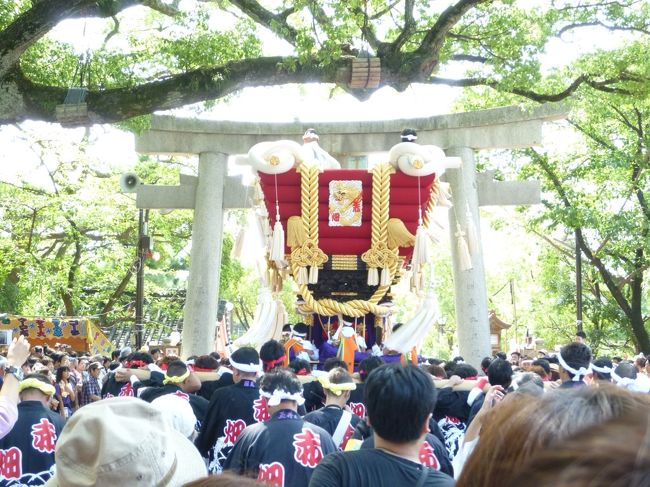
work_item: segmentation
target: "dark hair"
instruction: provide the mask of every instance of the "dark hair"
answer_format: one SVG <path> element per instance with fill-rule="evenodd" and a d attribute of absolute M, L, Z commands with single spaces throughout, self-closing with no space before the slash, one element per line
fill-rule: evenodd
<path fill-rule="evenodd" d="M 484 357 L 481 362 L 480 366 L 483 371 L 487 371 L 487 369 L 492 361 L 493 361 L 493 358 L 491 357 Z"/>
<path fill-rule="evenodd" d="M 170 377 L 179 377 L 187 372 L 187 366 L 183 361 L 179 360 L 174 360 L 168 364 L 168 369 L 167 367 L 166 375 Z"/>
<path fill-rule="evenodd" d="M 530 461 L 542 452 L 561 446 L 580 431 L 587 430 L 611 418 L 622 418 L 640 409 L 647 411 L 650 406 L 650 398 L 646 395 L 632 393 L 622 388 L 602 383 L 599 387 L 584 387 L 568 389 L 559 389 L 536 398 L 526 394 L 510 394 L 485 416 L 480 434 L 480 440 L 465 465 L 456 485 L 462 487 L 480 485 L 484 487 L 498 487 L 510 485 L 509 481 L 520 473 Z"/>
<path fill-rule="evenodd" d="M 308 361 L 301 359 L 297 358 L 290 362 L 289 367 L 294 373 L 298 374 L 298 372 L 304 369 L 307 373 L 311 372 L 311 367 Z"/>
<path fill-rule="evenodd" d="M 507 356 L 505 352 L 498 352 L 495 354 L 495 358 L 498 358 L 503 360 L 507 360 Z"/>
<path fill-rule="evenodd" d="M 501 385 L 505 389 L 511 386 L 513 371 L 510 362 L 496 358 L 489 366 L 487 370 L 487 374 L 490 385 Z"/>
<path fill-rule="evenodd" d="M 151 348 L 149 352 L 152 356 L 156 353 L 162 353 L 162 352 L 161 348 L 155 347 L 156 348 Z"/>
<path fill-rule="evenodd" d="M 260 382 L 260 389 L 265 392 L 271 394 L 275 391 L 281 389 L 291 394 L 302 393 L 302 387 L 301 383 L 294 373 L 291 370 L 283 368 L 276 368 L 264 374 Z"/>
<path fill-rule="evenodd" d="M 636 379 L 638 374 L 635 365 L 629 362 L 625 361 L 619 364 L 614 370 L 615 374 L 622 378 Z"/>
<path fill-rule="evenodd" d="M 613 369 L 613 363 L 609 358 L 605 357 L 599 357 L 593 361 L 593 365 L 600 368 L 606 368 Z M 607 381 L 611 381 L 611 373 L 607 373 L 599 372 L 592 368 L 593 375 L 596 380 Z"/>
<path fill-rule="evenodd" d="M 540 487 L 571 487 L 580 486 L 601 487 L 638 487 L 650 485 L 650 435 L 648 420 L 650 410 L 646 406 L 626 416 L 609 420 L 580 432 L 552 448 L 541 450 L 532 459 L 511 481 L 503 483 L 501 487 L 514 487 L 524 485 L 534 485 Z"/>
<path fill-rule="evenodd" d="M 70 367 L 66 366 L 61 366 L 56 370 L 56 374 L 55 378 L 56 382 L 63 380 L 63 373 L 67 371 L 68 372 L 70 372 Z"/>
<path fill-rule="evenodd" d="M 444 368 L 439 365 L 433 364 L 432 364 L 427 367 L 428 372 L 433 376 L 439 378 L 444 379 L 448 378 Z"/>
<path fill-rule="evenodd" d="M 138 351 L 133 353 L 126 358 L 130 361 L 141 361 L 147 364 L 151 364 L 154 363 L 154 359 L 153 359 L 152 355 L 146 352 L 142 352 Z"/>
<path fill-rule="evenodd" d="M 373 355 L 362 360 L 359 364 L 359 374 L 362 381 L 365 381 L 370 372 L 379 367 L 384 363 L 382 359 Z"/>
<path fill-rule="evenodd" d="M 551 372 L 550 365 L 549 361 L 546 359 L 537 359 L 533 361 L 531 365 L 540 367 L 544 370 L 545 374 L 550 376 Z"/>
<path fill-rule="evenodd" d="M 637 357 L 635 361 L 635 365 L 638 367 L 642 368 L 646 366 L 647 360 L 645 357 Z"/>
<path fill-rule="evenodd" d="M 282 344 L 275 340 L 269 340 L 261 346 L 259 353 L 260 358 L 264 363 L 264 370 L 265 372 L 269 370 L 266 363 L 268 362 L 277 360 L 285 355 L 285 351 Z M 273 367 L 281 367 L 283 364 L 278 364 Z"/>
<path fill-rule="evenodd" d="M 111 353 L 111 360 L 114 360 L 119 358 L 120 354 L 120 350 L 113 350 Z"/>
<path fill-rule="evenodd" d="M 234 368 L 232 362 L 236 362 L 242 364 L 259 364 L 260 358 L 258 352 L 254 348 L 250 347 L 242 347 L 232 353 L 230 365 Z M 253 373 L 251 372 L 243 372 L 246 373 Z"/>
<path fill-rule="evenodd" d="M 470 377 L 476 377 L 478 374 L 477 370 L 469 364 L 465 363 L 457 363 L 453 371 L 453 375 L 457 375 L 463 379 Z"/>
<path fill-rule="evenodd" d="M 461 356 L 457 356 L 453 358 L 452 361 L 458 364 L 459 363 L 464 363 L 464 358 Z"/>
<path fill-rule="evenodd" d="M 310 329 L 308 325 L 302 322 L 299 322 L 293 325 L 293 332 L 296 333 L 308 335 Z"/>
<path fill-rule="evenodd" d="M 408 443 L 418 439 L 422 434 L 435 405 L 436 393 L 434 385 L 430 375 L 414 366 L 394 363 L 383 365 L 372 371 L 365 382 L 364 395 L 368 418 L 376 434 L 382 438 L 395 443 Z"/>
<path fill-rule="evenodd" d="M 327 359 L 326 359 L 323 365 L 323 370 L 327 372 L 328 372 L 334 368 L 339 367 L 347 368 L 347 364 L 342 360 L 337 357 L 331 357 Z"/>
<path fill-rule="evenodd" d="M 201 355 L 195 359 L 194 364 L 197 367 L 205 369 L 209 369 L 216 370 L 219 366 L 219 362 L 213 357 L 209 355 Z"/>
<path fill-rule="evenodd" d="M 404 128 L 400 134 L 400 138 L 402 142 L 411 142 L 415 140 L 417 140 L 417 133 L 415 129 L 411 128 Z"/>
<path fill-rule="evenodd" d="M 585 332 L 581 330 L 582 331 L 577 331 L 575 335 L 577 337 L 581 337 L 582 339 L 586 339 L 587 337 L 587 336 Z"/>
<path fill-rule="evenodd" d="M 229 472 L 223 472 L 217 475 L 211 475 L 183 484 L 186 487 L 259 487 L 261 484 L 257 482 L 254 478 L 248 478 L 243 475 L 239 475 Z"/>
<path fill-rule="evenodd" d="M 582 343 L 573 342 L 561 348 L 560 354 L 566 364 L 575 369 L 588 368 L 591 362 L 592 356 L 590 348 Z M 574 374 L 566 370 L 564 371 L 573 379 Z"/>

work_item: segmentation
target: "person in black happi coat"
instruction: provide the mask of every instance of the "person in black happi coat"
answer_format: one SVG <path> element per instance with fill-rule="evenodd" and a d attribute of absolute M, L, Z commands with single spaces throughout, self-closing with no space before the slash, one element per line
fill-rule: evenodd
<path fill-rule="evenodd" d="M 346 369 L 336 368 L 329 372 L 328 376 L 319 379 L 325 391 L 326 397 L 325 407 L 304 416 L 304 420 L 321 427 L 331 434 L 335 443 L 339 449 L 344 450 L 357 425 L 361 419 L 345 407 L 351 393 L 356 387 L 352 377 Z"/>
<path fill-rule="evenodd" d="M 195 443 L 199 451 L 204 458 L 208 458 L 208 470 L 212 473 L 220 473 L 224 462 L 237 439 L 246 426 L 268 419 L 268 412 L 265 401 L 259 397 L 259 389 L 256 383 L 256 376 L 261 370 L 259 355 L 255 349 L 250 347 L 242 347 L 233 353 L 230 358 L 230 363 L 233 373 L 234 385 L 221 388 L 214 391 L 207 409 L 206 417 Z"/>
<path fill-rule="evenodd" d="M 65 424 L 64 418 L 59 414 L 49 409 L 49 400 L 54 394 L 55 390 L 46 377 L 39 374 L 30 374 L 21 381 L 19 388 L 21 401 L 18 405 L 18 419 L 9 434 L 0 440 L 0 447 L 2 451 L 0 485 L 42 485 L 53 475 L 55 460 L 55 450 L 56 442 Z"/>
<path fill-rule="evenodd" d="M 249 426 L 242 432 L 224 464 L 224 470 L 232 470 L 236 473 L 248 476 L 255 476 L 259 482 L 295 487 L 306 487 L 315 468 L 328 454 L 338 451 L 329 433 L 317 426 L 305 422 L 297 413 L 298 405 L 304 402 L 300 381 L 290 370 L 280 369 L 266 373 L 262 378 L 260 386 L 262 396 L 267 399 L 269 412 L 272 416 L 268 421 Z"/>
<path fill-rule="evenodd" d="M 414 486 L 429 487 L 452 487 L 455 481 L 450 476 L 423 465 L 419 458 L 423 441 L 428 431 L 428 425 L 436 399 L 436 392 L 430 375 L 414 366 L 395 363 L 383 365 L 371 372 L 366 382 L 365 391 L 368 418 L 374 429 L 375 448 L 335 453 L 325 458 L 315 470 L 309 483 L 310 487 L 372 486 L 377 487 Z"/>

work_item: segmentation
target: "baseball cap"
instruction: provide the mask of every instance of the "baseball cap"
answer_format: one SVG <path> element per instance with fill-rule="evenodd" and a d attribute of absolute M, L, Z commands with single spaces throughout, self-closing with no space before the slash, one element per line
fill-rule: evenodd
<path fill-rule="evenodd" d="M 192 443 L 165 420 L 161 411 L 145 401 L 132 397 L 116 397 L 92 403 L 80 408 L 67 422 L 57 442 L 55 452 L 56 473 L 45 485 L 49 487 L 77 487 L 129 485 L 160 485 L 177 486 L 207 476 L 207 469 L 198 451 Z"/>

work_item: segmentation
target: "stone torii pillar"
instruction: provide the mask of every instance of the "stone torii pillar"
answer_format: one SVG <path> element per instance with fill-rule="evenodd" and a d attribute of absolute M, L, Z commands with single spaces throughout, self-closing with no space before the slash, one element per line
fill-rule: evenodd
<path fill-rule="evenodd" d="M 447 155 L 460 155 L 465 165 L 459 169 L 447 169 L 447 177 L 451 184 L 459 221 L 464 229 L 466 210 L 468 205 L 478 233 L 478 204 L 503 204 L 487 202 L 481 192 L 477 193 L 479 184 L 474 168 L 474 151 L 486 149 L 513 149 L 541 144 L 541 129 L 544 122 L 566 118 L 566 108 L 556 104 L 546 104 L 531 110 L 524 110 L 518 107 L 507 107 L 464 113 L 400 120 L 322 123 L 318 122 L 258 123 L 183 119 L 167 116 L 153 116 L 151 130 L 136 138 L 136 150 L 144 153 L 167 154 L 213 154 L 200 157 L 200 179 L 207 179 L 199 184 L 203 189 L 190 196 L 182 196 L 187 204 L 197 212 L 193 230 L 190 278 L 183 327 L 183 356 L 210 352 L 216 320 L 216 309 L 219 275 L 220 235 L 214 241 L 216 229 L 221 228 L 222 208 L 248 207 L 247 202 L 242 202 L 244 192 L 241 187 L 222 180 L 225 173 L 209 168 L 210 164 L 225 164 L 228 155 L 246 154 L 255 143 L 285 139 L 300 142 L 306 127 L 316 127 L 320 136 L 319 145 L 346 166 L 345 158 L 350 155 L 386 152 L 397 143 L 402 129 L 412 127 L 418 131 L 418 144 L 435 145 L 447 151 Z M 481 254 L 474 257 L 473 270 L 459 272 L 458 258 L 453 251 L 458 333 L 461 352 L 467 361 L 475 365 L 490 351 L 487 299 Z M 168 199 L 148 207 L 141 199 L 138 188 L 138 208 L 173 208 Z M 223 203 L 219 205 L 219 194 L 203 194 L 217 187 L 223 188 Z M 450 209 L 450 228 L 455 231 L 456 223 Z M 227 203 L 229 191 L 238 202 Z M 208 223 L 217 213 L 220 221 Z M 212 229 L 200 229 L 207 224 L 213 225 Z M 473 292 L 467 294 L 468 286 L 473 286 Z M 526 204 L 525 200 L 508 204 Z"/>

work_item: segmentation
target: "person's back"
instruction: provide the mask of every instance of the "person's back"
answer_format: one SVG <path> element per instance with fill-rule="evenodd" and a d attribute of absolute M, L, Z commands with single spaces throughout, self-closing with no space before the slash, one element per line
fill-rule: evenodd
<path fill-rule="evenodd" d="M 312 473 L 321 460 L 337 449 L 329 433 L 317 426 L 305 422 L 297 413 L 298 404 L 302 402 L 300 382 L 291 372 L 282 369 L 264 374 L 260 384 L 261 394 L 268 399 L 268 407 L 271 417 L 268 421 L 247 427 L 240 435 L 223 466 L 224 470 L 232 470 L 236 473 L 248 476 L 255 475 L 260 482 L 271 482 L 275 485 L 283 485 L 295 487 L 307 486 Z"/>
<path fill-rule="evenodd" d="M 346 446 L 360 420 L 358 416 L 344 409 L 345 406 L 350 396 L 351 391 L 355 390 L 356 385 L 348 371 L 342 368 L 336 368 L 329 372 L 328 376 L 319 379 L 325 391 L 326 397 L 326 402 L 325 407 L 304 416 L 304 420 L 325 429 L 332 436 L 335 443 L 342 451 Z"/>
<path fill-rule="evenodd" d="M 420 448 L 428 430 L 428 424 L 435 401 L 435 390 L 430 376 L 417 368 L 394 363 L 382 366 L 373 371 L 367 379 L 365 389 L 368 418 L 374 429 L 375 448 L 348 452 L 340 452 L 327 456 L 315 470 L 310 482 L 310 487 L 360 486 L 389 487 L 416 485 L 430 487 L 454 486 L 454 480 L 447 475 L 422 465 L 419 460 Z"/>
<path fill-rule="evenodd" d="M 0 447 L 3 451 L 2 466 L 2 476 L 7 479 L 20 479 L 19 486 L 27 483 L 39 478 L 44 483 L 52 476 L 55 459 L 54 452 L 57 439 L 63 429 L 65 421 L 61 415 L 50 410 L 46 405 L 54 393 L 54 388 L 44 377 L 34 374 L 21 381 L 20 390 L 21 401 L 18 405 L 18 420 L 10 432 L 0 440 Z"/>
<path fill-rule="evenodd" d="M 259 389 L 255 381 L 255 376 L 261 369 L 259 362 L 259 355 L 255 349 L 248 347 L 242 347 L 233 353 L 231 358 L 232 374 L 235 384 L 218 389 L 214 392 L 207 409 L 206 417 L 195 443 L 202 456 L 208 459 L 208 470 L 212 473 L 218 473 L 222 471 L 222 465 L 240 434 L 247 426 L 266 419 L 266 411 L 260 412 L 261 402 L 259 394 Z"/>

